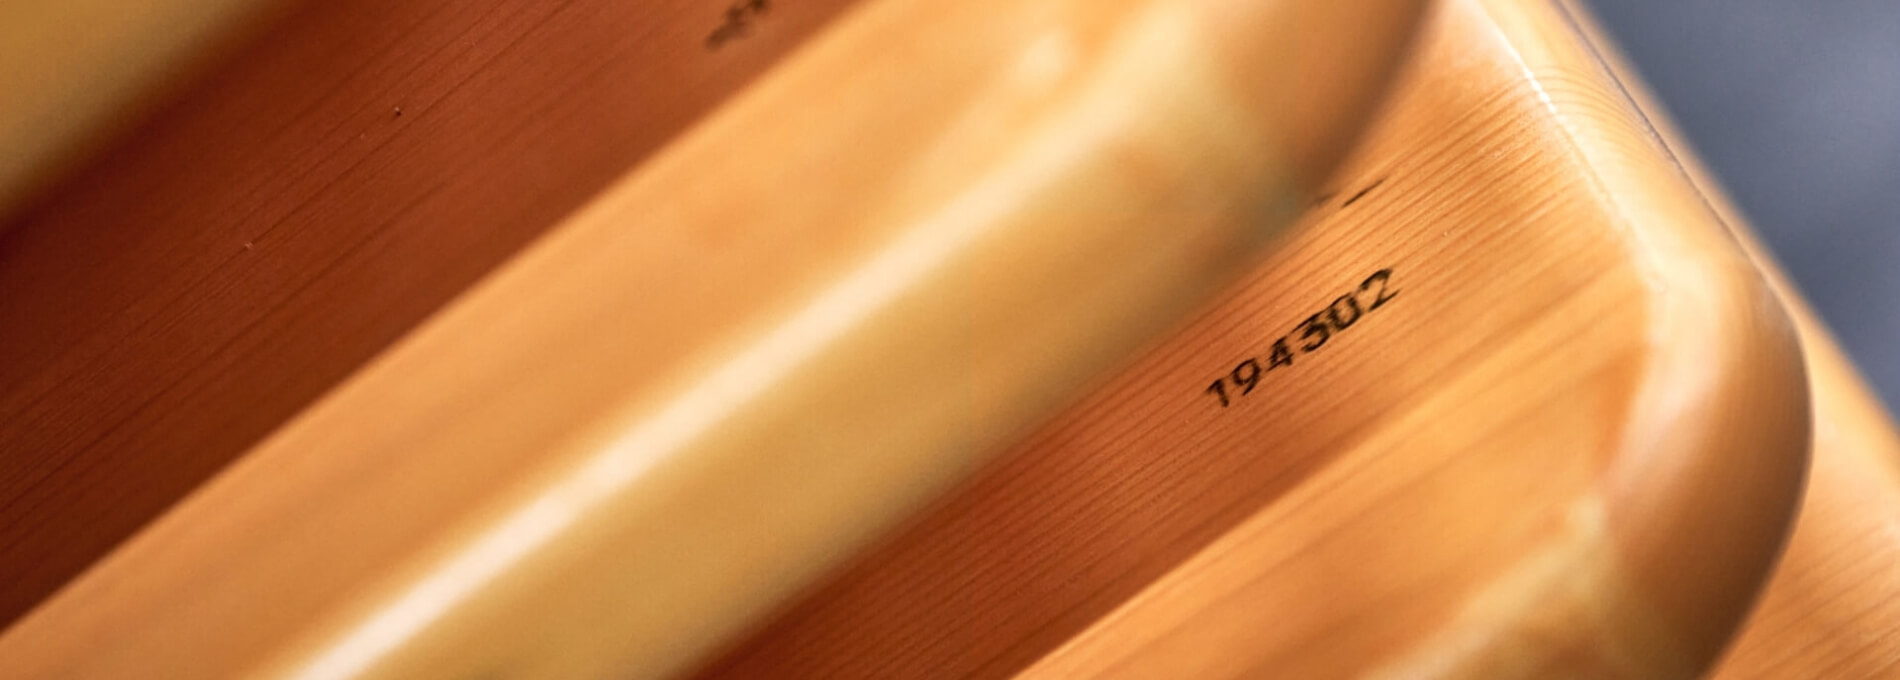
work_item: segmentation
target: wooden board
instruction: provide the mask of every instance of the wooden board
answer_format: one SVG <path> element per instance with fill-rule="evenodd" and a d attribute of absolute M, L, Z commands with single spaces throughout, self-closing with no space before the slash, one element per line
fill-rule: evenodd
<path fill-rule="evenodd" d="M 995 676 L 1026 664 L 1160 573 L 1188 548 L 1156 549 L 1176 537 L 1167 530 L 1201 518 L 1157 520 L 1142 515 L 1188 513 L 1228 467 L 1202 477 L 1201 485 L 1183 493 L 1164 485 L 1210 461 L 1207 436 L 1178 409 L 1143 411 L 1146 398 L 1133 387 L 1104 391 L 1095 407 L 1125 424 L 1093 438 L 1080 425 L 1046 434 L 944 507 L 714 667 L 708 675 L 737 674 L 785 663 L 799 674 L 962 669 Z M 1798 524 L 1764 596 L 1713 672 L 1717 678 L 1891 677 L 1900 661 L 1894 642 L 1900 619 L 1900 552 L 1893 529 L 1900 513 L 1900 441 L 1886 412 L 1699 163 L 1642 86 L 1577 6 L 1556 14 L 1524 3 L 1489 3 L 1491 17 L 1515 55 L 1552 55 L 1553 42 L 1570 44 L 1568 55 L 1524 69 L 1539 86 L 1498 95 L 1530 106 L 1523 116 L 1561 119 L 1596 174 L 1607 155 L 1626 171 L 1633 165 L 1659 181 L 1633 188 L 1706 201 L 1706 213 L 1690 222 L 1727 228 L 1794 314 L 1813 395 L 1812 466 Z M 1252 536 L 1223 536 L 1215 547 L 1202 548 L 1197 574 L 1166 574 L 1134 605 L 1035 668 L 1079 674 L 1089 668 L 1120 676 L 1197 663 L 1200 678 L 1241 669 L 1277 675 L 1320 664 L 1354 664 L 1331 652 L 1342 638 L 1404 628 L 1390 620 L 1392 604 L 1425 596 L 1406 590 L 1361 612 L 1340 612 L 1342 597 L 1417 558 L 1375 562 L 1359 543 L 1330 566 L 1249 564 L 1247 552 L 1269 528 L 1256 527 Z M 1355 202 L 1397 202 L 1387 213 L 1363 218 L 1315 216 L 1355 249 L 1393 237 L 1410 220 L 1443 215 L 1444 195 L 1479 202 L 1545 201 L 1515 208 L 1550 215 L 1549 198 L 1499 193 L 1521 175 L 1492 169 L 1492 162 L 1546 154 L 1567 156 L 1579 149 L 1534 149 L 1537 137 L 1520 134 L 1499 138 L 1476 135 L 1444 146 L 1488 140 L 1492 147 L 1470 146 L 1408 192 Z M 1234 332 L 1257 344 L 1259 308 L 1271 308 L 1286 282 L 1275 278 L 1208 315 L 1203 342 Z M 1293 513 L 1324 495 L 1281 498 L 1334 462 L 1282 462 L 1257 494 Z M 1265 395 L 1278 423 L 1255 449 L 1286 456 L 1284 431 L 1303 427 L 1316 392 Z M 1382 125 L 1434 115 L 1423 129 L 1497 126 L 1474 105 L 1466 109 L 1434 99 L 1435 109 L 1399 104 Z M 1416 333 L 1389 331 L 1391 346 L 1365 350 L 1398 374 L 1421 360 L 1443 366 L 1471 355 L 1404 352 L 1420 343 Z M 1332 624 L 1304 642 L 1320 654 L 1295 650 L 1261 660 L 1257 648 L 1314 616 Z M 1275 602 L 1193 603 L 1191 598 L 1242 579 L 1269 581 L 1222 593 L 1227 597 L 1277 592 L 1270 580 L 1303 573 Z M 1535 650 L 1565 639 L 1563 626 L 1550 626 L 1529 645 L 1489 638 L 1517 655 L 1489 653 L 1492 661 L 1536 662 Z M 1422 153 L 1406 147 L 1440 136 L 1420 134 L 1368 150 L 1358 170 Z M 1578 644 L 1559 660 L 1573 673 L 1603 662 L 1602 645 Z M 1478 671 L 1486 677 L 1521 675 L 1522 666 L 1410 666 L 1412 672 Z M 1028 511 L 1096 504 L 1086 519 L 1044 523 Z M 1421 517 L 1386 519 L 1391 534 L 1445 531 Z M 1325 392 L 1381 384 L 1381 379 L 1300 381 L 1294 388 L 1322 384 Z M 1195 342 L 1181 342 L 1149 361 L 1156 364 L 1199 357 Z M 1439 237 L 1452 240 L 1475 229 L 1468 215 L 1451 215 Z M 1109 491 L 1090 492 L 1062 480 L 1086 471 L 1090 485 L 1116 479 Z M 1193 614 L 1191 621 L 1168 629 L 1154 619 L 1172 608 Z M 875 613 L 877 600 L 919 605 L 896 617 Z M 1313 268 L 1291 252 L 1268 272 Z M 1215 514 L 1212 526 L 1179 535 L 1212 537 L 1229 525 Z M 1031 493 L 1007 480 L 1026 475 L 1046 484 Z M 1447 98 L 1472 81 L 1436 80 Z M 1468 57 L 1480 39 L 1439 48 Z M 1513 527 L 1522 508 L 1499 508 L 1496 515 Z M 1496 17 L 1527 14 L 1530 21 L 1506 25 Z M 1612 207 L 1630 199 L 1620 191 L 1603 201 Z M 1092 447 L 1061 464 L 1065 449 Z M 1329 526 L 1315 540 L 1342 541 Z M 938 626 L 926 636 L 914 618 Z M 1605 148 L 1604 127 L 1620 131 Z M 1009 567 L 1017 561 L 1035 562 L 1034 570 Z M 1499 226 L 1490 239 L 1511 236 Z"/>
<path fill-rule="evenodd" d="M 1643 84 L 1614 50 L 1604 47 L 1601 53 L 1698 189 L 1767 276 L 1796 321 L 1810 380 L 1814 435 L 1806 490 L 1793 534 L 1760 603 L 1712 676 L 1719 679 L 1809 677 L 1874 680 L 1900 675 L 1900 471 L 1900 436 L 1888 407 L 1882 403 L 1760 239 L 1750 232 L 1746 219 L 1704 167 Z M 1600 45 L 1606 44 L 1600 28 L 1585 21 L 1583 31 Z"/>
<path fill-rule="evenodd" d="M 1269 243 L 1359 128 L 1414 25 L 1419 2 L 1368 0 L 1357 3 L 876 3 L 842 20 L 641 168 L 621 178 L 543 238 L 0 638 L 0 675 L 285 674 L 304 676 L 520 673 L 537 676 L 659 674 L 689 663 L 960 474 Z"/>
<path fill-rule="evenodd" d="M 1750 607 L 1781 545 L 1803 478 L 1808 430 L 1806 385 L 1791 328 L 1751 260 L 1677 167 L 1580 31 L 1573 11 L 1546 2 L 1447 1 L 1405 86 L 1302 237 L 1194 324 L 884 546 L 703 672 L 704 677 L 1270 676 L 1275 677 L 1694 677 L 1713 663 Z M 1331 319 L 1344 295 L 1384 303 L 1348 325 Z"/>
<path fill-rule="evenodd" d="M 375 2 L 346 0 L 303 4 L 252 45 L 241 48 L 98 161 L 0 231 L 0 431 L 0 621 L 10 622 L 157 515 L 745 83 L 850 4 L 842 0 L 784 3 L 740 37 L 709 50 L 706 39 L 726 23 L 724 2 Z"/>
<path fill-rule="evenodd" d="M 1736 625 L 1786 511 L 1790 460 L 1763 440 L 1740 447 L 1777 468 L 1710 459 L 1664 475 L 1594 423 L 1649 410 L 1641 386 L 1667 383 L 1654 366 L 1706 366 L 1710 356 L 1676 356 L 1665 345 L 1747 347 L 1702 324 L 1738 323 L 1742 309 L 1684 321 L 1665 312 L 1709 308 L 1668 305 L 1647 287 L 1761 291 L 1731 258 L 1739 251 L 1792 310 L 1813 394 L 1813 465 L 1798 524 L 1762 603 L 1720 663 L 1717 677 L 1890 677 L 1900 613 L 1900 447 L 1887 416 L 1640 87 L 1575 6 L 1459 0 L 1440 19 L 1439 45 L 1369 147 L 1308 216 L 1313 228 L 1181 337 L 1168 343 L 775 622 L 701 671 L 706 676 L 1102 674 L 1379 671 L 1541 676 L 1552 671 L 1685 675 L 1708 664 Z M 96 463 L 46 472 L 53 488 L 17 487 L 39 515 L 38 552 L 18 550 L 19 563 L 78 566 L 85 545 L 110 546 L 102 525 L 126 532 L 217 465 L 160 480 L 157 492 Z M 1618 469 L 1627 478 L 1662 478 L 1649 498 L 1706 488 L 1757 490 L 1758 508 L 1716 505 L 1714 533 L 1676 526 L 1644 546 L 1621 531 L 1671 518 L 1670 509 L 1597 523 L 1589 499 L 1613 499 L 1602 480 Z M 254 374 L 219 380 L 310 383 L 289 394 L 231 394 L 211 382 L 212 404 L 251 404 L 280 418 L 329 383 L 299 376 L 311 365 L 339 377 L 352 359 L 344 354 L 296 363 L 253 363 Z M 69 332 L 50 325 L 42 348 L 88 336 L 128 294 L 47 286 L 32 290 L 78 301 Z M 96 248 L 151 271 L 189 261 L 108 239 L 60 241 L 57 219 L 36 216 L 44 242 Z M 159 386 L 130 386 L 154 395 L 138 408 L 181 411 L 120 426 L 164 438 L 170 424 L 199 422 Z M 415 257 L 416 248 L 349 254 L 432 278 L 463 263 Z M 1781 399 L 1798 390 L 1768 388 L 1757 366 L 1728 374 L 1726 399 Z M 53 204 L 115 196 L 90 182 L 127 172 L 105 163 Z M 53 519 L 78 484 L 103 480 L 90 513 Z M 323 268 L 314 248 L 276 262 L 293 279 Z M 185 361 L 163 370 L 189 381 L 226 365 Z M 339 323 L 356 305 L 298 311 L 300 298 L 274 304 Z M 386 181 L 390 178 L 339 165 L 326 182 Z M 176 137 L 198 113 L 174 113 L 151 128 Z M 1672 233 L 1695 247 L 1634 258 Z M 1679 561 L 1702 540 L 1736 552 Z M 277 288 L 229 288 L 227 294 L 277 300 Z M 1653 567 L 1647 587 L 1607 577 Z M 223 460 L 239 453 L 241 441 L 222 450 L 175 452 Z M 433 306 L 419 303 L 386 328 L 412 324 Z M 769 35 L 778 13 L 730 45 Z M 1726 229 L 1740 240 L 1740 251 L 1705 239 Z M 112 281 L 107 264 L 79 262 L 94 279 Z M 1715 401 L 1738 411 L 1774 411 L 1756 402 Z M 1700 598 L 1681 585 L 1715 575 Z M 200 229 L 187 215 L 151 223 Z M 143 142 L 120 159 L 161 155 Z M 436 130 L 445 145 L 472 125 Z M 108 407 L 110 392 L 73 391 Z M 1279 365 L 1273 347 L 1283 333 L 1291 338 Z M 1746 421 L 1745 433 L 1781 425 Z M 1768 394 L 1736 396 L 1738 383 Z M 1719 442 L 1690 450 L 1736 451 Z"/>

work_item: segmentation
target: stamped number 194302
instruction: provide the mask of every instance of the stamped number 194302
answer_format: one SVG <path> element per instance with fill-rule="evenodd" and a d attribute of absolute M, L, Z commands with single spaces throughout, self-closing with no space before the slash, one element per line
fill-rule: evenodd
<path fill-rule="evenodd" d="M 1326 344 L 1333 336 L 1350 328 L 1366 315 L 1379 309 L 1395 298 L 1399 291 L 1392 286 L 1393 269 L 1387 268 L 1374 272 L 1355 289 L 1335 298 L 1331 303 L 1296 325 L 1290 333 L 1273 340 L 1264 358 L 1248 357 L 1238 362 L 1228 374 L 1213 381 L 1205 390 L 1224 408 L 1257 389 L 1267 373 L 1282 367 L 1292 367 L 1296 355 L 1314 352 Z"/>

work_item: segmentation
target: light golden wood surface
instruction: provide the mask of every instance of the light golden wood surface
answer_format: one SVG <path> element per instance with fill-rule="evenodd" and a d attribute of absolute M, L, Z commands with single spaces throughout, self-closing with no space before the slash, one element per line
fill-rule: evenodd
<path fill-rule="evenodd" d="M 1750 258 L 1679 170 L 1561 6 L 1530 0 L 1446 1 L 1402 88 L 1301 236 L 1192 325 L 839 577 L 703 672 L 708 677 L 1632 677 L 1696 677 L 1714 663 L 1747 613 L 1779 552 L 1801 490 L 1809 436 L 1806 380 L 1792 325 Z M 1308 353 L 1301 323 L 1345 294 L 1369 295 L 1362 281 L 1384 270 L 1398 294 Z M 1283 334 L 1293 356 L 1224 408 L 1210 384 L 1268 365 Z"/>
<path fill-rule="evenodd" d="M 1670 157 L 1762 270 L 1797 324 L 1809 376 L 1814 435 L 1806 490 L 1793 535 L 1763 598 L 1713 674 L 1717 678 L 1829 677 L 1872 680 L 1900 675 L 1900 531 L 1900 439 L 1890 413 L 1865 383 L 1831 334 L 1748 225 L 1632 69 L 1588 16 L 1574 12 L 1580 31 L 1593 44 L 1622 89 L 1662 141 Z"/>
<path fill-rule="evenodd" d="M 1386 242 L 1437 240 L 1419 223 L 1443 226 L 1439 239 L 1469 238 L 1494 248 L 1515 245 L 1509 224 L 1473 229 L 1471 211 L 1449 212 L 1445 203 L 1516 202 L 1502 213 L 1546 217 L 1553 212 L 1552 185 L 1516 184 L 1538 168 L 1525 157 L 1579 155 L 1584 162 L 1568 169 L 1599 181 L 1646 179 L 1596 191 L 1605 209 L 1671 202 L 1679 219 L 1658 221 L 1641 209 L 1633 229 L 1727 229 L 1794 315 L 1812 395 L 1812 461 L 1798 522 L 1763 596 L 1711 672 L 1716 678 L 1887 678 L 1900 669 L 1900 543 L 1900 444 L 1889 416 L 1643 88 L 1579 6 L 1553 11 L 1538 0 L 1484 3 L 1498 36 L 1436 37 L 1440 57 L 1426 71 L 1470 64 L 1473 51 L 1509 46 L 1503 72 L 1519 65 L 1536 86 L 1493 95 L 1529 107 L 1518 115 L 1562 120 L 1569 142 L 1538 148 L 1540 137 L 1493 122 L 1495 102 L 1472 82 L 1421 73 L 1379 126 L 1380 140 L 1353 164 L 1361 185 L 1387 191 L 1385 163 L 1445 154 L 1425 181 L 1363 204 L 1396 203 L 1386 213 L 1360 217 L 1320 214 L 1302 242 L 1256 276 L 1263 278 L 1196 324 L 1200 337 L 1169 343 L 1136 372 L 1024 446 L 976 483 L 714 667 L 713 676 L 791 667 L 796 675 L 929 674 L 944 667 L 992 677 L 1040 660 L 1033 670 L 1144 676 L 1254 674 L 1275 677 L 1370 667 L 1395 675 L 1645 677 L 1686 674 L 1707 660 L 1736 611 L 1688 623 L 1706 629 L 1702 643 L 1673 669 L 1641 666 L 1642 654 L 1604 654 L 1660 631 L 1610 626 L 1608 637 L 1578 630 L 1576 623 L 1615 617 L 1615 602 L 1552 598 L 1531 603 L 1528 637 L 1485 629 L 1524 605 L 1510 587 L 1457 617 L 1469 647 L 1418 647 L 1409 667 L 1336 653 L 1341 640 L 1362 644 L 1405 638 L 1406 620 L 1393 621 L 1394 604 L 1432 598 L 1432 587 L 1387 592 L 1371 606 L 1347 608 L 1359 587 L 1398 579 L 1386 572 L 1417 566 L 1417 552 L 1385 560 L 1336 526 L 1270 526 L 1356 489 L 1350 483 L 1386 469 L 1313 472 L 1337 463 L 1323 454 L 1267 466 L 1240 458 L 1264 450 L 1287 457 L 1289 431 L 1326 423 L 1302 403 L 1342 389 L 1355 401 L 1389 378 L 1319 377 L 1283 388 L 1314 390 L 1267 397 L 1262 411 L 1278 416 L 1229 456 L 1236 460 L 1211 473 L 1193 468 L 1218 461 L 1222 438 L 1178 406 L 1145 404 L 1164 365 L 1200 357 L 1202 343 L 1258 343 L 1257 319 L 1285 305 L 1276 300 L 1319 254 L 1348 253 Z M 1473 353 L 1405 352 L 1423 339 L 1409 327 L 1366 340 L 1374 357 L 1357 359 L 1403 376 L 1407 363 L 1469 360 Z M 1258 550 L 1291 533 L 1319 544 L 1352 541 L 1323 565 L 1261 560 Z M 1214 537 L 1262 497 L 1287 509 L 1201 549 L 1186 574 L 1172 560 Z M 1380 509 L 1381 533 L 1446 535 L 1429 510 L 1410 517 Z M 1350 478 L 1325 491 L 1288 491 L 1316 473 Z M 1096 618 L 1159 576 L 1160 580 L 1111 619 Z M 1500 526 L 1521 527 L 1522 506 L 1495 510 Z M 1461 124 L 1493 132 L 1431 144 Z M 1195 509 L 1237 497 L 1244 509 L 1219 514 Z M 1313 632 L 1286 646 L 1265 645 L 1302 628 Z M 1734 565 L 1708 559 L 1689 579 Z M 1480 492 L 1484 485 L 1461 486 L 1445 494 L 1453 500 Z M 1085 626 L 1091 631 L 1054 654 L 1045 653 Z M 1232 488 L 1258 482 L 1252 500 Z M 1431 325 L 1472 316 L 1445 312 Z"/>
<path fill-rule="evenodd" d="M 659 675 L 689 662 L 967 469 L 998 442 L 1245 262 L 1284 225 L 1357 128 L 1411 28 L 1417 2 L 1370 0 L 1358 3 L 878 3 L 853 14 L 445 311 L 0 638 L 0 674 L 71 676 L 277 674 L 304 677 L 500 674 L 535 676 Z"/>
<path fill-rule="evenodd" d="M 1572 168 L 1597 195 L 1599 228 L 1625 236 L 1639 253 L 1636 283 L 1648 298 L 1646 319 L 1629 324 L 1647 356 L 1638 375 L 1612 377 L 1612 393 L 1631 390 L 1630 410 L 1603 446 L 1607 464 L 1579 495 L 1538 487 L 1563 439 L 1588 440 L 1560 424 L 1597 390 L 1573 386 L 1534 417 L 1539 427 L 1487 437 L 1486 426 L 1452 416 L 1454 433 L 1422 446 L 1409 436 L 1386 444 L 1372 437 L 1376 455 L 1316 478 L 1320 489 L 1258 514 L 1023 674 L 1028 677 L 1153 676 L 1161 672 L 1223 678 L 1262 672 L 1322 676 L 1348 673 L 1384 678 L 1698 677 L 1707 670 L 1750 608 L 1782 541 L 1803 477 L 1808 430 L 1805 382 L 1793 338 L 1758 272 L 1676 164 L 1576 27 L 1573 11 L 1559 3 L 1451 2 L 1447 11 L 1478 29 L 1441 36 L 1447 50 L 1481 49 L 1561 133 L 1552 150 L 1582 163 Z M 1322 613 L 1286 626 L 1284 608 L 1311 587 L 1302 580 L 1358 573 L 1360 589 L 1330 588 Z M 1447 506 L 1464 510 L 1434 523 L 1456 538 L 1460 525 L 1476 536 L 1424 545 L 1378 517 L 1427 517 Z M 1556 529 L 1523 550 L 1498 549 L 1497 529 L 1521 522 L 1536 507 Z M 1451 467 L 1494 446 L 1528 460 L 1525 478 L 1502 477 L 1506 464 L 1464 476 Z M 1442 598 L 1449 572 L 1499 562 L 1489 578 L 1437 607 L 1405 604 Z M 1368 501 L 1364 485 L 1402 469 L 1407 458 L 1424 458 L 1415 476 L 1375 487 L 1385 491 Z M 1493 402 L 1470 398 L 1449 412 L 1495 413 L 1529 395 L 1521 393 Z M 1588 323 L 1623 326 L 1617 314 L 1570 313 Z M 1524 370 L 1513 377 L 1550 385 L 1551 374 Z M 1594 349 L 1614 346 L 1579 332 L 1570 338 Z M 1326 523 L 1329 507 L 1358 522 Z M 1355 541 L 1355 524 L 1376 528 Z M 1443 446 L 1447 455 L 1417 455 Z M 1494 496 L 1516 502 L 1482 504 Z"/>
<path fill-rule="evenodd" d="M 1807 492 L 1790 542 L 1759 606 L 1713 677 L 1763 679 L 1802 677 L 1875 680 L 1900 676 L 1900 441 L 1890 413 L 1867 386 L 1822 323 L 1801 303 L 1798 292 L 1779 275 L 1770 255 L 1744 234 L 1762 266 L 1774 273 L 1778 288 L 1796 311 L 1813 392 L 1814 442 Z"/>

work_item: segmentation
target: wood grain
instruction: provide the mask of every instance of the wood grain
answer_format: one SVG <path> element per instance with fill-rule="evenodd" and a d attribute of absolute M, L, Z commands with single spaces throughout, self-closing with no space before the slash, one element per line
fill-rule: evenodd
<path fill-rule="evenodd" d="M 1712 676 L 1719 678 L 1779 678 L 1783 677 L 1888 678 L 1900 671 L 1900 649 L 1895 643 L 1900 626 L 1900 545 L 1893 527 L 1900 525 L 1900 439 L 1889 411 L 1874 395 L 1832 335 L 1729 199 L 1642 81 L 1587 14 L 1573 11 L 1574 28 L 1591 43 L 1622 91 L 1662 141 L 1673 162 L 1750 255 L 1795 319 L 1809 373 L 1814 433 L 1808 486 L 1792 537 L 1762 600 Z"/>
<path fill-rule="evenodd" d="M 1238 266 L 1297 214 L 1300 187 L 1310 187 L 1354 134 L 1413 27 L 1417 2 L 1373 0 L 1350 4 L 1200 2 L 876 3 L 849 16 L 640 169 L 616 182 L 545 237 L 0 638 L 0 675 L 113 676 L 146 671 L 197 677 L 246 672 L 307 677 L 517 674 L 540 677 L 660 675 L 689 663 L 944 485 Z"/>
<path fill-rule="evenodd" d="M 115 148 L 0 232 L 0 429 L 0 622 L 10 622 L 338 382 L 481 276 L 698 118 L 849 4 L 843 0 L 783 3 L 742 38 L 709 52 L 704 41 L 723 21 L 724 4 L 708 2 L 341 2 L 305 3 L 260 40 L 238 51 Z"/>
<path fill-rule="evenodd" d="M 1791 541 L 1760 604 L 1714 675 L 1717 679 L 1815 677 L 1869 680 L 1894 677 L 1900 670 L 1900 497 L 1900 440 L 1889 412 L 1872 393 L 1818 318 L 1803 306 L 1797 310 L 1812 383 L 1815 437 L 1808 488 Z M 1791 303 L 1800 304 L 1798 293 L 1777 273 L 1779 288 Z M 1756 248 L 1762 266 L 1774 266 L 1766 251 Z"/>
<path fill-rule="evenodd" d="M 702 672 L 702 677 L 1090 677 L 1694 677 L 1710 666 L 1747 612 L 1781 547 L 1802 483 L 1808 434 L 1806 385 L 1791 326 L 1752 262 L 1675 166 L 1561 9 L 1544 2 L 1447 1 L 1403 88 L 1302 235 L 1191 326 L 850 569 Z M 1265 366 L 1279 337 L 1301 344 L 1300 321 L 1387 268 L 1400 295 L 1224 407 L 1206 388 L 1252 357 Z"/>
<path fill-rule="evenodd" d="M 1790 460 L 1769 440 L 1733 442 L 1790 423 L 1743 421 L 1733 436 L 1679 449 L 1755 452 L 1760 469 L 1709 459 L 1665 475 L 1632 461 L 1626 433 L 1601 424 L 1651 410 L 1642 386 L 1667 383 L 1654 366 L 1706 366 L 1743 353 L 1776 316 L 1723 295 L 1670 307 L 1650 287 L 1759 295 L 1751 266 L 1793 312 L 1812 396 L 1813 462 L 1798 524 L 1761 603 L 1714 672 L 1717 677 L 1891 677 L 1900 661 L 1892 641 L 1900 625 L 1900 443 L 1889 418 L 1635 78 L 1577 7 L 1525 2 L 1458 0 L 1439 19 L 1437 43 L 1367 147 L 1308 215 L 1309 228 L 1201 318 L 757 634 L 699 671 L 710 677 L 906 677 L 1029 674 L 1199 675 L 1406 674 L 1681 676 L 1705 666 L 1731 633 L 1786 508 Z M 7 506 L 0 605 L 35 601 L 783 53 L 843 5 L 779 4 L 744 36 L 704 51 L 725 7 L 686 3 L 591 7 L 584 1 L 542 13 L 340 2 L 304 10 L 271 40 L 251 46 L 98 166 L 0 235 L 0 329 L 0 343 L 30 360 L 0 365 L 1 422 Z M 1249 356 L 1268 366 L 1272 341 L 1385 268 L 1400 295 L 1313 351 L 1271 371 L 1224 410 L 1207 385 Z M 1624 510 L 1618 523 L 1591 508 L 1646 496 L 1604 478 L 1660 477 L 1648 498 L 1679 498 L 1694 482 L 1737 494 L 1700 521 L 1733 525 L 1659 529 L 1645 542 L 1629 528 L 1685 514 L 1683 509 Z M 1729 371 L 1709 409 L 1752 413 L 1800 391 L 1754 371 Z M 255 225 L 281 223 L 300 237 L 243 240 Z M 1727 227 L 1750 263 L 1706 237 Z M 1695 247 L 1674 251 L 1643 240 L 1672 232 Z M 506 80 L 523 63 L 541 68 L 542 84 Z M 1668 346 L 1726 348 L 1712 356 L 1674 356 Z M 1690 538 L 1722 545 L 1692 562 Z M 1682 582 L 1715 576 L 1699 597 Z M 413 91 L 437 93 L 418 110 Z"/>

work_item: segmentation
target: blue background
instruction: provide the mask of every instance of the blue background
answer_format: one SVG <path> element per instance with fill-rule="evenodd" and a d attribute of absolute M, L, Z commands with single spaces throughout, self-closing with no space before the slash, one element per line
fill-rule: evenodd
<path fill-rule="evenodd" d="M 1593 0 L 1597 14 L 1764 237 L 1889 405 L 1900 404 L 1900 247 L 1900 0 Z"/>

